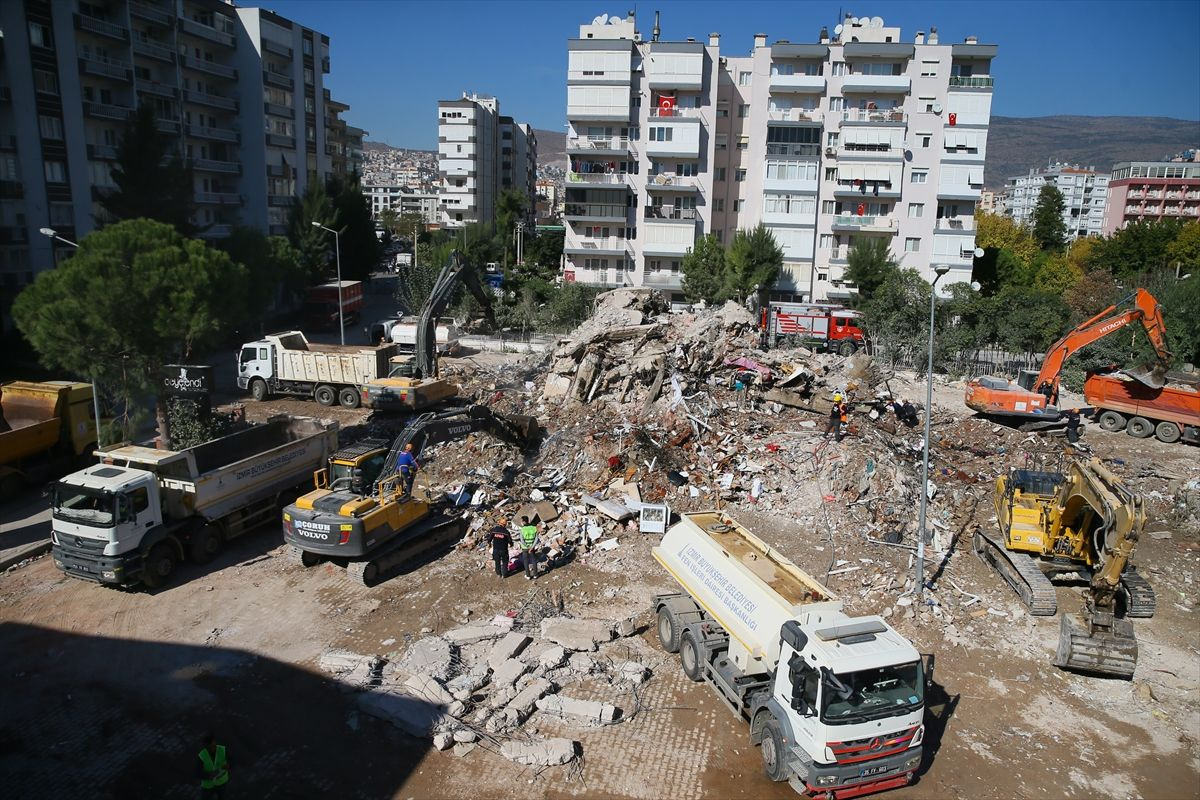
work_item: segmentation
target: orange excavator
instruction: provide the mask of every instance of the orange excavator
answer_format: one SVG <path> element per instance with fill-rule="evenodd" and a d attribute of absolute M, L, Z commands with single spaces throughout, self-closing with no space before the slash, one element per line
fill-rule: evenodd
<path fill-rule="evenodd" d="M 1078 350 L 1135 322 L 1141 323 L 1156 353 L 1157 362 L 1152 369 L 1124 370 L 1128 374 L 1151 387 L 1160 388 L 1165 385 L 1165 377 L 1172 356 L 1167 349 L 1162 311 L 1156 299 L 1144 289 L 1138 288 L 1134 294 L 1113 305 L 1077 326 L 1052 345 L 1046 353 L 1039 371 L 1021 370 L 1016 382 L 986 375 L 972 380 L 966 386 L 965 401 L 967 406 L 985 416 L 1036 420 L 1050 422 L 1057 420 L 1062 415 L 1057 405 L 1060 376 L 1066 359 Z M 1117 308 L 1126 307 L 1131 299 L 1133 305 L 1118 312 Z"/>

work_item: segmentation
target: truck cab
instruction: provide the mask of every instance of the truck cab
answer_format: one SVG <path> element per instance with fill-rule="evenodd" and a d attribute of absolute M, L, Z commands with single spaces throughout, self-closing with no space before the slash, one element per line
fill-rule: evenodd
<path fill-rule="evenodd" d="M 237 384 L 239 388 L 245 390 L 254 378 L 260 378 L 269 384 L 275 377 L 275 361 L 272 343 L 263 340 L 243 344 L 238 356 Z"/>

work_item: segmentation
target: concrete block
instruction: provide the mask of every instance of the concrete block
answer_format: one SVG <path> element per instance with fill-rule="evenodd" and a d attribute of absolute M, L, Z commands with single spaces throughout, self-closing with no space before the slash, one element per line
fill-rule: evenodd
<path fill-rule="evenodd" d="M 485 684 L 489 678 L 486 671 L 480 669 L 453 678 L 446 683 L 446 689 L 458 699 L 466 699 L 458 696 L 463 693 L 468 697 Z"/>
<path fill-rule="evenodd" d="M 546 740 L 519 741 L 517 740 L 507 741 L 502 745 L 501 754 L 506 758 L 517 763 L 535 766 L 554 766 L 568 763 L 575 758 L 575 741 L 563 738 L 555 738 Z"/>
<path fill-rule="evenodd" d="M 453 658 L 453 649 L 448 641 L 440 637 L 427 637 L 419 640 L 412 645 L 401 662 L 401 666 L 409 673 L 427 675 L 441 681 L 445 681 L 451 673 Z"/>
<path fill-rule="evenodd" d="M 517 692 L 513 687 L 506 687 L 502 689 L 496 689 L 488 698 L 486 702 L 489 709 L 498 709 L 505 706 L 516 696 Z"/>
<path fill-rule="evenodd" d="M 357 699 L 357 704 L 360 710 L 367 714 L 387 721 L 409 734 L 419 738 L 427 737 L 443 720 L 442 710 L 422 699 L 400 691 L 384 690 L 375 690 L 360 694 Z"/>
<path fill-rule="evenodd" d="M 447 714 L 454 717 L 460 717 L 466 711 L 466 706 L 464 702 L 456 699 L 447 707 Z"/>
<path fill-rule="evenodd" d="M 444 634 L 444 638 L 452 644 L 457 645 L 471 644 L 487 640 L 498 639 L 506 633 L 496 626 L 486 625 L 484 626 L 468 626 L 452 630 Z"/>
<path fill-rule="evenodd" d="M 450 733 L 436 733 L 433 738 L 433 742 L 434 746 L 437 750 L 442 751 L 449 749 L 453 742 L 453 738 Z"/>
<path fill-rule="evenodd" d="M 496 690 L 512 687 L 520 677 L 530 669 L 529 665 L 517 659 L 509 659 L 500 665 L 492 675 L 492 685 Z"/>
<path fill-rule="evenodd" d="M 569 659 L 569 667 L 575 672 L 581 674 L 589 674 L 595 671 L 597 667 L 597 662 L 590 656 L 584 653 L 578 652 L 571 655 Z"/>
<path fill-rule="evenodd" d="M 610 641 L 613 636 L 611 624 L 602 620 L 579 620 L 563 617 L 555 617 L 541 620 L 541 636 L 568 649 L 578 651 L 594 651 L 598 644 Z"/>
<path fill-rule="evenodd" d="M 616 636 L 623 638 L 634 635 L 637 631 L 637 623 L 631 618 L 620 620 L 616 627 Z"/>
<path fill-rule="evenodd" d="M 531 714 L 536 705 L 536 701 L 551 691 L 552 685 L 550 681 L 544 678 L 536 678 L 518 693 L 505 707 L 506 711 L 516 711 L 520 716 L 521 722 Z"/>
<path fill-rule="evenodd" d="M 453 698 L 437 680 L 425 675 L 413 675 L 405 682 L 404 688 L 409 694 L 445 708 L 455 702 Z"/>
<path fill-rule="evenodd" d="M 524 634 L 515 632 L 509 632 L 493 646 L 488 658 L 488 664 L 494 670 L 498 669 L 505 661 L 515 658 L 531 641 L 530 637 Z"/>
<path fill-rule="evenodd" d="M 571 379 L 564 375 L 554 375 L 547 378 L 543 393 L 544 399 L 551 399 L 563 397 L 567 394 L 571 386 Z"/>
<path fill-rule="evenodd" d="M 469 729 L 459 729 L 453 732 L 454 741 L 460 743 L 468 743 L 475 742 L 478 737 L 474 731 Z"/>
<path fill-rule="evenodd" d="M 648 678 L 649 672 L 645 665 L 637 662 L 627 661 L 616 664 L 614 668 L 614 678 L 619 682 L 626 683 L 636 686 L 640 685 Z"/>
<path fill-rule="evenodd" d="M 544 713 L 573 721 L 592 724 L 605 725 L 614 723 L 618 717 L 619 711 L 615 706 L 605 703 L 576 699 L 556 694 L 541 698 L 536 703 L 537 708 Z"/>
<path fill-rule="evenodd" d="M 453 748 L 454 755 L 461 758 L 466 756 L 478 746 L 474 743 L 456 743 Z"/>
<path fill-rule="evenodd" d="M 555 669 L 562 666 L 567 660 L 566 650 L 561 645 L 554 645 L 541 652 L 538 658 L 538 663 L 540 667 L 546 670 Z"/>

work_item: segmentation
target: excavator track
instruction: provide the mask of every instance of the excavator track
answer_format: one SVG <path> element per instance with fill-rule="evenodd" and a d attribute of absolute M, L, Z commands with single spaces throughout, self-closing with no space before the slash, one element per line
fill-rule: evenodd
<path fill-rule="evenodd" d="M 1059 643 L 1054 663 L 1059 667 L 1067 670 L 1108 675 L 1129 679 L 1133 677 L 1137 661 L 1138 649 L 1132 623 L 1125 619 L 1115 619 L 1111 630 L 1097 630 L 1091 633 L 1087 621 L 1079 615 L 1064 615 L 1061 622 Z"/>
<path fill-rule="evenodd" d="M 974 534 L 973 545 L 977 556 L 1003 578 L 1016 592 L 1027 607 L 1032 616 L 1053 616 L 1057 610 L 1057 601 L 1055 589 L 1033 558 L 1025 554 L 1009 551 L 993 537 L 978 530 Z"/>
<path fill-rule="evenodd" d="M 1153 618 L 1156 608 L 1156 599 L 1154 591 L 1148 581 L 1135 571 L 1127 569 L 1121 576 L 1121 585 L 1124 590 L 1126 599 L 1125 616 L 1135 618 Z"/>
<path fill-rule="evenodd" d="M 348 562 L 346 566 L 347 578 L 368 587 L 373 587 L 395 576 L 403 566 L 433 551 L 459 539 L 465 531 L 465 518 L 433 516 L 408 529 L 382 545 L 365 560 Z"/>
<path fill-rule="evenodd" d="M 304 568 L 310 568 L 316 566 L 324 560 L 322 556 L 318 554 L 306 551 L 299 547 L 291 544 L 287 556 L 292 562 L 299 565 Z"/>

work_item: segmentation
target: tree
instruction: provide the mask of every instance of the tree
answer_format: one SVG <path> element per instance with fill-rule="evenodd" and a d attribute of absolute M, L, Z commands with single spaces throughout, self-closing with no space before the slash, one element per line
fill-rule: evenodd
<path fill-rule="evenodd" d="M 502 192 L 496 202 L 495 228 L 497 235 L 501 237 L 504 256 L 504 265 L 508 265 L 508 253 L 512 245 L 516 222 L 525 218 L 528 208 L 528 196 L 514 189 L 509 189 Z"/>
<path fill-rule="evenodd" d="M 525 273 L 528 274 L 532 267 L 542 277 L 556 276 L 559 272 L 565 241 L 565 231 L 546 231 L 526 238 L 524 247 Z"/>
<path fill-rule="evenodd" d="M 1033 238 L 1042 250 L 1059 250 L 1065 246 L 1067 238 L 1066 224 L 1063 220 L 1065 205 L 1063 195 L 1053 184 L 1045 183 L 1041 189 L 1033 213 Z"/>
<path fill-rule="evenodd" d="M 566 282 L 552 293 L 539 315 L 538 321 L 541 327 L 562 330 L 574 328 L 589 318 L 593 314 L 596 296 L 604 291 L 604 288 L 571 282 Z"/>
<path fill-rule="evenodd" d="M 1065 253 L 1047 253 L 1039 256 L 1035 263 L 1035 275 L 1033 283 L 1034 288 L 1049 293 L 1062 295 L 1074 287 L 1083 278 L 1083 273 L 1080 268 L 1071 264 Z"/>
<path fill-rule="evenodd" d="M 1009 351 L 1031 354 L 1043 353 L 1051 344 L 1067 330 L 1069 310 L 1061 296 L 1031 288 L 1011 286 L 1005 288 L 997 297 L 996 315 L 997 327 L 996 333 L 997 343 Z"/>
<path fill-rule="evenodd" d="M 79 249 L 56 269 L 44 272 L 13 301 L 13 318 L 46 367 L 125 386 L 125 399 L 154 395 L 160 436 L 164 446 L 171 446 L 166 399 L 161 382 L 163 365 L 193 358 L 234 326 L 243 306 L 229 301 L 248 292 L 248 272 L 225 253 L 196 240 L 185 239 L 169 224 L 144 219 L 124 221 L 93 232 L 81 241 Z"/>
<path fill-rule="evenodd" d="M 311 223 L 316 222 L 332 229 L 338 229 L 338 220 L 332 203 L 321 181 L 309 181 L 303 195 L 295 200 L 289 215 L 288 238 L 299 254 L 300 262 L 308 283 L 317 283 L 324 280 L 335 243 L 332 235 Z"/>
<path fill-rule="evenodd" d="M 1075 285 L 1064 293 L 1063 298 L 1070 311 L 1070 324 L 1076 325 L 1091 317 L 1118 300 L 1121 292 L 1111 272 L 1101 269 L 1086 272 Z"/>
<path fill-rule="evenodd" d="M 1179 273 L 1200 274 L 1200 222 L 1191 222 L 1184 226 L 1178 233 L 1176 237 L 1166 248 L 1166 253 L 1167 264 L 1174 269 L 1177 264 Z"/>
<path fill-rule="evenodd" d="M 453 249 L 453 243 L 448 242 L 438 246 L 428 243 L 418 243 L 415 248 L 413 263 L 406 267 L 400 267 L 397 274 L 397 286 L 395 297 L 406 313 L 413 315 L 418 314 L 432 292 L 438 276 L 448 260 Z"/>
<path fill-rule="evenodd" d="M 915 357 L 919 353 L 924 353 L 927 346 L 928 320 L 931 286 L 913 269 L 893 269 L 887 272 L 868 297 L 860 299 L 864 325 L 870 333 L 877 354 L 885 358 L 899 358 L 923 365 L 919 368 L 924 371 L 924 359 Z"/>
<path fill-rule="evenodd" d="M 848 265 L 844 273 L 844 280 L 856 284 L 861 301 L 870 299 L 875 290 L 883 284 L 885 280 L 898 272 L 898 265 L 890 250 L 890 244 L 887 239 L 878 237 L 860 237 L 849 250 L 847 256 Z"/>
<path fill-rule="evenodd" d="M 756 293 L 760 306 L 765 306 L 783 265 L 784 252 L 769 229 L 761 223 L 750 231 L 738 230 L 732 239 L 726 258 L 726 277 L 723 298 L 741 301 Z"/>
<path fill-rule="evenodd" d="M 117 221 L 141 218 L 157 220 L 175 227 L 182 235 L 189 236 L 196 232 L 191 220 L 194 195 L 191 171 L 174 147 L 171 139 L 157 129 L 153 107 L 143 103 L 130 118 L 118 145 L 116 163 L 111 173 L 116 189 L 103 195 L 100 201 L 103 209 Z"/>
<path fill-rule="evenodd" d="M 1167 265 L 1169 261 L 1168 248 L 1177 238 L 1182 231 L 1182 225 L 1177 220 L 1133 221 L 1107 238 L 1096 240 L 1087 265 L 1089 269 L 1107 269 L 1119 278 L 1134 276 Z"/>
<path fill-rule="evenodd" d="M 287 238 L 280 236 L 266 236 L 258 229 L 240 226 L 234 228 L 229 237 L 217 242 L 217 246 L 228 254 L 233 261 L 246 268 L 249 281 L 248 291 L 243 298 L 245 305 L 244 323 L 262 320 L 265 312 L 287 305 L 305 289 L 307 276 L 301 263 L 300 255 Z"/>
<path fill-rule="evenodd" d="M 986 250 L 1008 249 L 1022 262 L 1030 264 L 1039 251 L 1038 245 L 1028 228 L 1016 224 L 1011 218 L 1000 215 L 977 211 L 975 216 L 976 222 L 975 245 Z"/>
<path fill-rule="evenodd" d="M 690 302 L 704 301 L 711 304 L 719 301 L 726 283 L 726 263 L 725 250 L 715 234 L 710 233 L 699 238 L 692 249 L 688 250 L 681 263 L 682 282 L 681 287 L 686 299 Z"/>
<path fill-rule="evenodd" d="M 376 233 L 367 197 L 363 194 L 358 173 L 354 172 L 344 180 L 336 176 L 331 177 L 327 189 L 338 225 L 331 225 L 339 234 L 334 246 L 340 246 L 341 273 L 343 280 L 362 280 L 367 278 L 378 264 L 382 255 L 382 248 Z M 333 235 L 322 231 L 327 236 Z"/>

